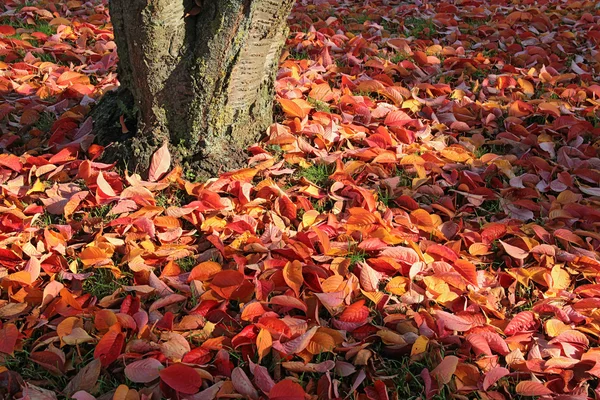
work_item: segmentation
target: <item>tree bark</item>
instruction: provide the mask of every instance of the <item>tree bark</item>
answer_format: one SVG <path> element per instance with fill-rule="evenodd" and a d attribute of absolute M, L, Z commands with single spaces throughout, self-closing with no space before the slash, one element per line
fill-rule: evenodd
<path fill-rule="evenodd" d="M 123 93 L 128 91 L 132 97 L 137 121 L 136 135 L 116 145 L 116 150 L 108 152 L 128 164 L 146 167 L 156 148 L 168 140 L 172 155 L 187 168 L 194 168 L 200 178 L 215 176 L 218 172 L 242 166 L 246 159 L 245 149 L 263 134 L 272 121 L 272 105 L 274 94 L 274 81 L 281 50 L 288 33 L 287 20 L 294 0 L 110 0 L 110 11 L 119 58 L 119 78 Z M 102 122 L 103 111 L 95 113 Z M 115 137 L 108 137 L 104 141 L 111 141 Z"/>

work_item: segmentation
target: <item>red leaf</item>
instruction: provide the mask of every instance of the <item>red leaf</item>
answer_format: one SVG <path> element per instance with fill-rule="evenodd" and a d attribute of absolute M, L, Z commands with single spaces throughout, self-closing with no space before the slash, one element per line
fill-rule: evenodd
<path fill-rule="evenodd" d="M 504 330 L 505 335 L 513 335 L 516 333 L 532 329 L 536 324 L 535 316 L 533 312 L 529 311 L 524 311 L 517 314 L 509 323 Z"/>
<path fill-rule="evenodd" d="M 412 118 L 402 110 L 397 110 L 389 113 L 386 117 L 384 123 L 389 126 L 403 126 L 413 121 L 413 118 Z"/>
<path fill-rule="evenodd" d="M 367 264 L 365 263 L 360 263 L 361 268 L 359 280 L 362 289 L 367 292 L 377 292 L 379 287 L 379 282 L 381 278 L 381 274 Z"/>
<path fill-rule="evenodd" d="M 110 327 L 109 331 L 105 334 L 97 345 L 94 352 L 94 358 L 99 359 L 103 367 L 106 367 L 116 360 L 121 353 L 124 343 L 125 338 L 121 331 L 121 327 L 119 324 L 115 324 Z"/>
<path fill-rule="evenodd" d="M 305 333 L 294 339 L 289 341 L 282 345 L 278 342 L 273 343 L 273 347 L 277 350 L 287 355 L 291 355 L 299 353 L 305 349 L 309 344 L 311 340 L 317 331 L 318 327 L 315 326 Z"/>
<path fill-rule="evenodd" d="M 8 354 L 13 354 L 14 350 L 19 334 L 18 328 L 14 324 L 10 323 L 4 326 L 0 331 L 0 352 Z"/>
<path fill-rule="evenodd" d="M 365 392 L 367 396 L 370 400 L 390 400 L 388 395 L 386 386 L 384 382 L 377 380 L 379 381 L 375 381 L 373 387 L 369 387 L 365 388 Z"/>
<path fill-rule="evenodd" d="M 270 303 L 285 307 L 297 308 L 305 312 L 308 310 L 307 305 L 301 300 L 295 297 L 283 295 L 274 296 L 270 299 Z"/>
<path fill-rule="evenodd" d="M 507 229 L 505 225 L 497 223 L 499 224 L 492 224 L 485 227 L 481 233 L 481 237 L 484 244 L 491 244 L 495 240 L 500 238 L 506 233 Z"/>
<path fill-rule="evenodd" d="M 343 322 L 365 322 L 369 315 L 369 310 L 365 305 L 365 300 L 360 300 L 345 308 L 339 317 L 339 320 Z"/>
<path fill-rule="evenodd" d="M 98 194 L 102 197 L 106 198 L 107 197 L 115 197 L 116 195 L 115 191 L 105 179 L 103 175 L 102 171 L 100 171 L 97 177 L 96 182 L 98 189 Z"/>
<path fill-rule="evenodd" d="M 433 244 L 426 248 L 426 252 L 431 255 L 436 255 L 438 256 L 454 262 L 458 259 L 457 255 L 453 250 L 448 247 L 441 245 L 437 244 Z"/>
<path fill-rule="evenodd" d="M 149 173 L 148 180 L 152 182 L 158 181 L 165 173 L 169 170 L 171 162 L 171 157 L 170 153 L 168 149 L 168 144 L 166 141 L 153 155 L 149 169 Z"/>
<path fill-rule="evenodd" d="M 211 289 L 213 290 L 222 297 L 226 299 L 229 299 L 238 287 L 243 283 L 244 279 L 244 275 L 238 271 L 232 270 L 225 270 L 215 274 L 211 283 Z"/>
<path fill-rule="evenodd" d="M 15 35 L 16 33 L 16 32 L 15 28 L 9 25 L 0 25 L 0 35 L 9 36 Z"/>
<path fill-rule="evenodd" d="M 16 156 L 12 154 L 0 154 L 0 166 L 4 166 L 11 169 L 16 172 L 20 172 L 22 168 L 22 164 L 19 158 L 19 157 Z"/>
<path fill-rule="evenodd" d="M 286 379 L 279 382 L 273 387 L 269 393 L 269 399 L 274 400 L 305 400 L 305 392 L 301 385 Z"/>
<path fill-rule="evenodd" d="M 470 334 L 466 336 L 466 339 L 472 346 L 476 356 L 483 354 L 488 356 L 492 356 L 492 352 L 486 339 L 482 336 L 478 334 Z"/>
<path fill-rule="evenodd" d="M 178 392 L 185 394 L 194 394 L 198 392 L 202 384 L 202 379 L 199 373 L 194 368 L 178 363 L 161 370 L 159 373 L 161 380 L 170 387 Z"/>

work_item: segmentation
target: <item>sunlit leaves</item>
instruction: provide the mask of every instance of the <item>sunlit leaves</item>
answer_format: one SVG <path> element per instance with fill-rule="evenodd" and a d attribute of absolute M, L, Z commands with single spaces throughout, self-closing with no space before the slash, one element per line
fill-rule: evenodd
<path fill-rule="evenodd" d="M 290 22 L 291 30 L 275 84 L 277 119 L 261 142 L 248 148 L 248 166 L 196 183 L 193 170 L 181 170 L 164 141 L 154 150 L 148 171 L 121 170 L 100 160 L 114 145 L 92 144 L 96 130 L 87 113 L 100 94 L 117 86 L 114 42 L 104 1 L 91 3 L 69 2 L 49 12 L 36 0 L 21 8 L 4 1 L 0 29 L 0 146 L 0 278 L 0 351 L 6 376 L 23 378 L 22 397 L 39 397 L 38 383 L 64 395 L 80 397 L 110 393 L 116 399 L 137 399 L 150 393 L 127 387 L 129 381 L 167 397 L 328 398 L 354 396 L 374 399 L 471 395 L 476 389 L 481 397 L 515 394 L 522 396 L 579 396 L 590 378 L 600 376 L 595 348 L 600 302 L 597 212 L 599 86 L 594 83 L 598 26 L 592 2 L 522 9 L 516 4 L 404 3 L 401 8 L 379 0 L 364 2 L 297 2 Z M 134 110 L 119 106 L 118 129 L 127 133 Z"/>

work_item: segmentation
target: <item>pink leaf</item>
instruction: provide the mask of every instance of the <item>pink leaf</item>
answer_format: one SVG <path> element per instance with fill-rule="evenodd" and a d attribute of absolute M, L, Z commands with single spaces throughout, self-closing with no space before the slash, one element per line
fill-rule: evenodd
<path fill-rule="evenodd" d="M 167 142 L 165 142 L 162 147 L 161 147 L 153 154 L 149 170 L 149 175 L 148 180 L 152 182 L 158 181 L 165 173 L 169 170 L 171 162 L 171 156 L 169 152 Z"/>
<path fill-rule="evenodd" d="M 551 395 L 555 393 L 540 382 L 530 381 L 521 381 L 516 387 L 516 393 L 523 396 L 538 396 Z"/>
<path fill-rule="evenodd" d="M 139 360 L 127 365 L 124 371 L 126 377 L 130 380 L 135 383 L 148 383 L 158 378 L 160 370 L 164 368 L 161 362 L 154 358 L 148 358 L 146 359 Z"/>
<path fill-rule="evenodd" d="M 436 379 L 439 384 L 448 384 L 456 370 L 459 361 L 458 357 L 454 356 L 446 356 L 442 361 L 432 372 L 431 370 L 431 375 Z"/>
<path fill-rule="evenodd" d="M 529 252 L 522 249 L 516 246 L 514 246 L 505 242 L 501 240 L 499 240 L 507 254 L 514 258 L 523 260 L 524 259 L 529 255 Z"/>
<path fill-rule="evenodd" d="M 510 373 L 510 371 L 503 367 L 496 367 L 492 369 L 485 375 L 482 386 L 483 390 L 486 391 L 499 380 Z"/>
<path fill-rule="evenodd" d="M 237 367 L 232 370 L 231 378 L 233 385 L 236 391 L 241 394 L 252 399 L 256 399 L 259 397 L 258 393 L 252 384 L 250 380 L 244 371 L 241 368 Z"/>
<path fill-rule="evenodd" d="M 465 319 L 459 316 L 439 310 L 435 311 L 435 316 L 444 323 L 444 327 L 449 330 L 458 331 L 467 331 L 472 328 L 472 323 Z"/>

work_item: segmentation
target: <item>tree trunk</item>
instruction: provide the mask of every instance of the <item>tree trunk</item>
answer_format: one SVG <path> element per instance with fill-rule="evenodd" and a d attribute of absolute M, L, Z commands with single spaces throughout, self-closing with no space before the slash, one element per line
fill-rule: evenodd
<path fill-rule="evenodd" d="M 132 94 L 137 123 L 136 135 L 117 145 L 117 150 L 106 151 L 128 163 L 143 167 L 148 165 L 151 156 L 157 147 L 168 141 L 172 155 L 187 168 L 193 168 L 200 178 L 215 176 L 220 171 L 240 167 L 245 163 L 247 146 L 256 141 L 272 121 L 272 105 L 274 94 L 274 81 L 281 50 L 288 33 L 287 18 L 295 0 L 110 0 L 110 11 L 119 58 L 119 78 L 123 91 Z M 114 100 L 107 107 L 115 108 Z"/>

